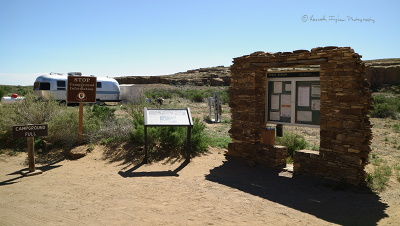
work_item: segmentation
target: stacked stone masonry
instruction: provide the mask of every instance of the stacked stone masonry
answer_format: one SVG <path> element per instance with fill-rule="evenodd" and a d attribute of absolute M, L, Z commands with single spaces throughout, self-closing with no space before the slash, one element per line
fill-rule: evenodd
<path fill-rule="evenodd" d="M 321 104 L 320 109 L 320 151 L 296 150 L 294 157 L 294 173 L 315 175 L 334 180 L 344 180 L 351 184 L 364 185 L 366 174 L 364 168 L 367 163 L 372 135 L 368 114 L 371 109 L 372 99 L 369 84 L 365 78 L 365 67 L 360 55 L 356 53 L 349 47 L 319 47 L 311 50 L 298 50 L 291 52 L 266 53 L 262 52 L 256 52 L 252 54 L 235 58 L 231 67 L 231 82 L 229 90 L 232 119 L 230 134 L 232 141 L 228 149 L 228 155 L 250 159 L 261 164 L 271 167 L 281 167 L 285 165 L 285 159 L 287 155 L 286 147 L 265 145 L 260 142 L 260 135 L 266 125 L 265 113 L 266 109 L 266 92 L 267 78 L 266 74 L 269 68 L 277 68 L 313 65 L 320 65 Z"/>

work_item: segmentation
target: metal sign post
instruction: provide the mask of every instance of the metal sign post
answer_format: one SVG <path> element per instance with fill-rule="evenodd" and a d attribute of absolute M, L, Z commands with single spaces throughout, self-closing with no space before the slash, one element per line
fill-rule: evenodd
<path fill-rule="evenodd" d="M 48 126 L 47 124 L 43 124 L 35 125 L 29 124 L 31 125 L 19 126 L 13 126 L 13 136 L 14 138 L 23 137 L 27 137 L 28 158 L 28 162 L 29 166 L 28 171 L 21 171 L 22 175 L 26 176 L 30 176 L 40 174 L 43 172 L 40 170 L 36 170 L 35 166 L 34 147 L 34 137 L 37 136 L 47 136 L 48 134 Z"/>
<path fill-rule="evenodd" d="M 97 78 L 90 76 L 68 76 L 67 100 L 68 103 L 79 103 L 79 113 L 78 136 L 78 141 L 80 145 L 82 143 L 83 125 L 83 109 L 84 103 L 96 103 L 96 98 Z"/>

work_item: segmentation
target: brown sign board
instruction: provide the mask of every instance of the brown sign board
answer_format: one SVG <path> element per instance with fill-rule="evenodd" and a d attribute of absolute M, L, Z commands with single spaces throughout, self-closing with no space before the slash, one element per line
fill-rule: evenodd
<path fill-rule="evenodd" d="M 14 126 L 13 127 L 13 136 L 14 138 L 23 137 L 28 137 L 43 136 L 47 136 L 48 134 L 48 125 L 46 124 L 31 124 L 33 125 Z"/>
<path fill-rule="evenodd" d="M 92 103 L 96 102 L 96 95 L 97 79 L 96 77 L 88 76 L 68 76 L 67 95 L 67 102 L 72 103 Z"/>

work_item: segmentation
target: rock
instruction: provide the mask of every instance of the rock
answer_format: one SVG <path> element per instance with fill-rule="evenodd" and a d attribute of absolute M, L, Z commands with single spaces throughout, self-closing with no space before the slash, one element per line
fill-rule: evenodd
<path fill-rule="evenodd" d="M 87 146 L 80 146 L 76 147 L 71 150 L 70 150 L 68 154 L 71 159 L 78 159 L 83 157 L 86 156 L 87 153 L 89 149 Z"/>

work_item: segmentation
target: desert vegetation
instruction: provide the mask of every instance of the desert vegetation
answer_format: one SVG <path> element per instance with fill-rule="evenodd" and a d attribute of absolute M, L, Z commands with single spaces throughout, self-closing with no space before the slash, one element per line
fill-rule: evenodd
<path fill-rule="evenodd" d="M 159 88 L 152 86 L 145 91 L 147 101 L 140 104 L 123 104 L 102 106 L 94 105 L 86 105 L 84 117 L 84 143 L 91 145 L 106 145 L 110 146 L 122 143 L 130 143 L 135 145 L 134 151 L 137 158 L 143 154 L 144 130 L 143 108 L 190 108 L 194 119 L 194 125 L 192 139 L 192 155 L 200 155 L 207 152 L 210 147 L 218 148 L 223 152 L 231 141 L 228 131 L 231 123 L 230 112 L 228 101 L 227 87 L 171 86 Z M 35 142 L 38 158 L 58 151 L 59 155 L 53 155 L 61 158 L 64 150 L 68 150 L 77 145 L 78 109 L 74 107 L 68 107 L 55 101 L 39 101 L 25 88 L 26 99 L 15 104 L 0 105 L 0 153 L 13 155 L 26 150 L 26 142 L 24 138 L 13 139 L 11 129 L 13 125 L 36 124 L 45 123 L 49 125 L 49 135 L 45 137 L 36 137 Z M 400 95 L 386 90 L 374 93 L 374 109 L 370 114 L 373 127 L 374 138 L 372 144 L 372 152 L 369 159 L 370 163 L 367 167 L 367 181 L 373 191 L 382 192 L 391 183 L 400 183 L 400 124 L 398 120 L 400 113 Z M 177 158 L 184 156 L 186 133 L 186 129 L 179 127 L 155 127 L 149 129 L 150 148 L 153 153 L 159 153 L 167 151 L 167 155 Z M 291 163 L 294 150 L 304 149 L 319 150 L 319 130 L 299 127 L 284 127 L 284 137 L 276 139 L 277 144 L 287 146 L 289 150 L 287 163 Z M 223 119 L 221 123 L 210 123 L 208 115 L 207 97 L 212 96 L 215 91 L 220 92 L 223 105 Z M 4 96 L 22 88 L 1 86 Z M 164 98 L 162 106 L 155 99 Z M 154 156 L 154 161 L 160 160 L 159 156 Z"/>

